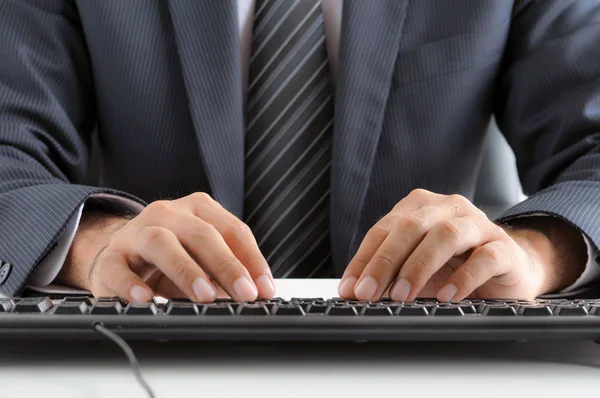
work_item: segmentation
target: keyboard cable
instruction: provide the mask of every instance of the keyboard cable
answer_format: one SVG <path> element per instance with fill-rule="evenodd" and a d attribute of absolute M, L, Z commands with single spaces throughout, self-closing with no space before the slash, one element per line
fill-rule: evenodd
<path fill-rule="evenodd" d="M 135 354 L 129 344 L 117 334 L 106 328 L 99 322 L 94 322 L 92 325 L 93 329 L 119 346 L 125 354 L 136 379 L 140 385 L 146 392 L 149 398 L 155 398 L 155 395 L 148 383 L 144 379 L 141 373 L 140 366 Z"/>

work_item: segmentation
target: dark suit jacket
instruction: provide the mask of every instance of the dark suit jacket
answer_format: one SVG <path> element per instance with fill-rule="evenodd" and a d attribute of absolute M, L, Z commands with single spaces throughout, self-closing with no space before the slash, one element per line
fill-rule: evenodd
<path fill-rule="evenodd" d="M 492 114 L 514 150 L 525 191 L 531 198 L 511 209 L 505 217 L 541 212 L 566 219 L 586 234 L 594 246 L 600 245 L 600 1 L 422 0 L 344 0 L 333 141 L 331 229 L 333 258 L 337 273 L 341 274 L 369 227 L 415 187 L 472 197 L 485 130 Z M 194 0 L 1 0 L 0 9 L 0 259 L 13 265 L 12 273 L 0 289 L 0 294 L 18 294 L 34 268 L 53 247 L 78 207 L 91 193 L 110 192 L 136 197 L 146 202 L 205 190 L 237 216 L 243 216 L 244 116 L 235 0 L 206 1 Z M 88 169 L 90 134 L 97 126 L 104 158 L 100 188 L 80 185 Z"/>

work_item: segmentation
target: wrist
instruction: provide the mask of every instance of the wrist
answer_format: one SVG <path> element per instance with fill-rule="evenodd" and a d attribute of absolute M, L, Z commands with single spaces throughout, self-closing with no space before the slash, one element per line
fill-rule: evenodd
<path fill-rule="evenodd" d="M 533 216 L 513 220 L 504 228 L 508 234 L 524 251 L 530 255 L 534 265 L 536 274 L 540 280 L 539 294 L 544 294 L 559 291 L 573 284 L 584 271 L 587 260 L 587 250 L 582 234 L 566 222 L 554 217 L 537 217 Z"/>
<path fill-rule="evenodd" d="M 97 255 L 105 248 L 113 234 L 120 229 L 129 221 L 128 218 L 119 216 L 99 210 L 94 209 L 92 210 L 84 210 L 81 220 L 64 264 L 56 280 L 61 284 L 87 290 L 89 290 L 89 270 Z"/>

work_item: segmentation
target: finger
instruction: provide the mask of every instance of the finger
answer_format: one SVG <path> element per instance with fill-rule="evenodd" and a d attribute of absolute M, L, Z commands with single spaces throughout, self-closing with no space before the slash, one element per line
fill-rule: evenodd
<path fill-rule="evenodd" d="M 369 262 L 379 247 L 386 239 L 393 226 L 393 220 L 389 217 L 381 220 L 370 229 L 363 240 L 359 248 L 347 267 L 341 279 L 338 289 L 338 293 L 341 298 L 351 299 L 355 297 L 355 289 L 358 279 Z"/>
<path fill-rule="evenodd" d="M 154 285 L 155 295 L 160 296 L 166 298 L 188 298 L 188 296 L 172 281 L 164 274 L 160 273 Z"/>
<path fill-rule="evenodd" d="M 197 217 L 191 215 L 185 216 L 175 215 L 170 221 L 171 227 L 174 231 L 173 237 L 179 240 L 197 264 L 207 273 L 234 299 L 240 301 L 253 301 L 257 298 L 258 292 L 248 271 L 236 257 L 214 226 Z"/>
<path fill-rule="evenodd" d="M 439 194 L 423 189 L 415 189 L 396 204 L 391 212 L 402 214 L 406 214 L 423 207 L 441 204 L 447 196 Z"/>
<path fill-rule="evenodd" d="M 248 226 L 224 208 L 216 201 L 206 194 L 197 193 L 180 200 L 184 203 L 191 209 L 195 216 L 214 226 L 221 235 L 235 256 L 248 270 L 252 279 L 257 287 L 259 296 L 263 298 L 272 298 L 275 293 L 275 289 L 272 274 L 270 268 L 260 250 L 256 240 L 252 232 Z"/>
<path fill-rule="evenodd" d="M 476 249 L 466 262 L 454 272 L 445 285 L 438 290 L 436 298 L 440 301 L 458 301 L 463 299 L 469 295 L 479 287 L 495 276 L 504 274 L 510 270 L 513 262 L 510 248 L 506 242 L 496 240 L 488 243 Z"/>
<path fill-rule="evenodd" d="M 152 227 L 143 227 L 134 233 L 134 243 L 135 253 L 145 261 L 155 266 L 179 288 L 186 296 L 195 301 L 206 302 L 212 302 L 216 296 L 216 291 L 212 286 L 207 275 L 181 245 L 174 233 L 162 227 L 150 226 Z"/>
<path fill-rule="evenodd" d="M 343 276 L 338 289 L 339 297 L 348 298 L 355 296 L 362 300 L 378 300 L 391 281 L 397 274 L 400 267 L 424 237 L 430 227 L 441 220 L 471 214 L 477 214 L 478 210 L 465 198 L 459 195 L 452 195 L 448 196 L 436 194 L 425 190 L 418 189 L 413 191 L 367 233 L 356 254 L 348 266 Z M 400 232 L 390 239 L 389 248 L 380 251 L 380 246 L 387 240 L 391 230 L 396 227 L 400 227 Z"/>
<path fill-rule="evenodd" d="M 104 297 L 116 295 L 120 298 L 129 302 L 142 303 L 149 302 L 154 296 L 152 289 L 137 275 L 131 271 L 129 265 L 123 256 L 115 252 L 106 252 L 98 261 L 94 266 L 92 281 L 92 292 L 95 297 Z"/>
<path fill-rule="evenodd" d="M 432 276 L 437 272 L 452 258 L 462 254 L 472 248 L 480 246 L 493 239 L 496 227 L 489 221 L 481 221 L 472 217 L 461 217 L 448 220 L 441 221 L 434 225 L 422 241 L 414 250 L 407 259 L 399 272 L 398 279 L 391 291 L 392 299 L 399 301 L 413 301 Z"/>
<path fill-rule="evenodd" d="M 367 249 L 363 252 L 358 251 L 355 257 L 358 261 L 352 261 L 347 269 L 348 275 L 355 276 L 359 279 L 354 290 L 354 294 L 359 300 L 372 301 L 378 300 L 393 279 L 397 276 L 400 269 L 404 263 L 426 235 L 429 230 L 435 223 L 453 216 L 455 210 L 449 207 L 436 205 L 423 207 L 407 215 L 399 216 L 391 213 L 378 223 L 385 226 L 384 228 L 375 226 L 374 230 L 391 231 L 386 237 L 383 233 L 378 233 L 377 240 L 372 238 L 369 231 L 363 243 Z"/>

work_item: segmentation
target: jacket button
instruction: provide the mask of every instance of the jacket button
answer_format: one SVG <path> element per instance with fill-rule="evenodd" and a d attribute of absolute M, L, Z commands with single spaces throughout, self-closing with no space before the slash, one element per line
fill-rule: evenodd
<path fill-rule="evenodd" d="M 0 262 L 0 286 L 1 286 L 7 281 L 11 271 L 12 267 L 9 263 L 4 263 Z"/>

